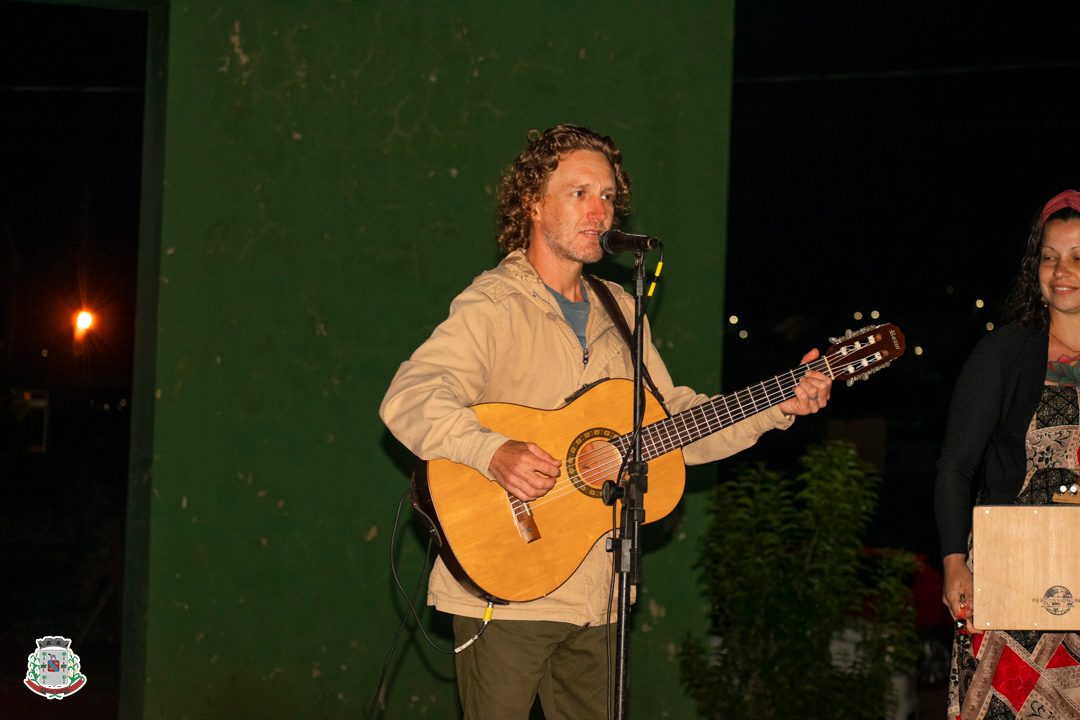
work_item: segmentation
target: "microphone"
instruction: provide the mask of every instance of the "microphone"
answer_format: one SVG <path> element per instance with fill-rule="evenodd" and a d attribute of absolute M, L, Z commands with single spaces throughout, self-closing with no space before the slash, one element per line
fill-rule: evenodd
<path fill-rule="evenodd" d="M 613 228 L 603 233 L 600 237 L 600 247 L 607 254 L 617 254 L 628 251 L 639 252 L 650 251 L 660 246 L 660 241 L 656 238 L 645 235 L 627 233 Z"/>

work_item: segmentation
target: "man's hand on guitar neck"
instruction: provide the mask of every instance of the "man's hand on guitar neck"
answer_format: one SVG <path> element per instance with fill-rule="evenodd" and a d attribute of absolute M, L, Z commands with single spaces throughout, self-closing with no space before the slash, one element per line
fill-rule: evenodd
<path fill-rule="evenodd" d="M 519 499 L 526 501 L 535 500 L 550 491 L 560 473 L 560 462 L 535 444 L 511 440 L 500 446 L 493 456 L 489 466 L 489 471 L 494 480 L 508 492 Z"/>
<path fill-rule="evenodd" d="M 779 409 L 787 415 L 806 415 L 815 413 L 826 406 L 831 392 L 831 379 L 821 372 L 809 370 L 803 377 L 795 388 L 795 397 L 789 399 L 778 405 Z M 800 364 L 804 365 L 818 358 L 820 354 L 817 349 L 812 349 L 801 359 Z"/>

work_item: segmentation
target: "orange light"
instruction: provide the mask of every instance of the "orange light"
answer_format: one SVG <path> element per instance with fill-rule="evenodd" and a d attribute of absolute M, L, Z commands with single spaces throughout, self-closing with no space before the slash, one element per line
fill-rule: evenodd
<path fill-rule="evenodd" d="M 94 326 L 95 321 L 95 317 L 93 313 L 87 310 L 82 310 L 77 312 L 74 318 L 74 335 L 76 340 L 82 340 L 87 332 Z"/>

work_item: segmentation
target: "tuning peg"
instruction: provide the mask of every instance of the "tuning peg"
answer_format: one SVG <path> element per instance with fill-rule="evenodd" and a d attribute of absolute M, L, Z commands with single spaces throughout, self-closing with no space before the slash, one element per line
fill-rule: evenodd
<path fill-rule="evenodd" d="M 840 337 L 829 337 L 829 342 L 834 345 L 841 343 L 847 340 L 850 340 L 858 336 L 881 327 L 881 325 L 868 325 L 856 330 L 846 329 L 844 335 Z"/>
<path fill-rule="evenodd" d="M 867 380 L 871 374 L 879 371 L 889 366 L 892 361 L 890 360 L 875 365 L 871 368 L 863 373 L 857 375 L 846 380 L 846 386 L 851 387 L 857 380 Z"/>

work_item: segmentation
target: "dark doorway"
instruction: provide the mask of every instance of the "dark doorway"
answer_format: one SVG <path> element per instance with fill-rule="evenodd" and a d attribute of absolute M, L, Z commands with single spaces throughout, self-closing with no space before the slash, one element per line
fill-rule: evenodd
<path fill-rule="evenodd" d="M 116 717 L 119 698 L 125 519 L 128 472 L 147 26 L 147 13 L 19 2 L 0 3 L 0 178 L 0 430 L 0 547 L 6 583 L 0 627 L 0 707 L 11 717 Z M 22 682 L 37 639 L 47 635 L 69 637 L 88 681 L 79 694 L 58 703 L 36 696 Z M 93 324 L 81 334 L 72 323 L 80 309 L 94 313 Z"/>

